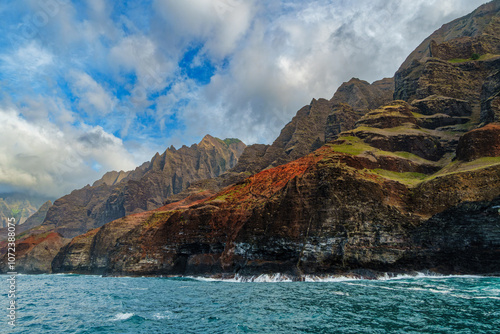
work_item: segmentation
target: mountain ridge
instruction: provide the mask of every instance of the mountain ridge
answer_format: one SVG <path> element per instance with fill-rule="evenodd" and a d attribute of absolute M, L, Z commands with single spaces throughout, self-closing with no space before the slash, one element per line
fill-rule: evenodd
<path fill-rule="evenodd" d="M 44 233 L 50 230 L 60 233 L 66 237 L 72 237 L 97 227 L 128 214 L 149 210 L 162 206 L 167 197 L 181 191 L 189 185 L 191 181 L 218 175 L 235 164 L 245 145 L 240 141 L 236 141 L 228 145 L 222 141 L 207 135 L 198 144 L 194 144 L 190 147 L 184 146 L 177 150 L 173 147 L 169 148 L 162 154 L 156 153 L 150 161 L 143 164 L 132 171 L 108 172 L 101 179 L 94 182 L 92 186 L 88 185 L 56 200 L 48 212 L 37 233 Z"/>
<path fill-rule="evenodd" d="M 405 272 L 431 270 L 443 273 L 500 273 L 500 263 L 495 255 L 500 251 L 500 213 L 494 210 L 500 197 L 500 152 L 497 148 L 500 128 L 495 122 L 499 82 L 496 73 L 499 66 L 495 56 L 456 61 L 446 55 L 461 54 L 467 34 L 463 34 L 444 41 L 448 53 L 443 56 L 438 42 L 434 40 L 440 52 L 412 60 L 408 66 L 403 63 L 394 78 L 369 83 L 355 78 L 342 85 L 330 100 L 314 99 L 289 122 L 272 145 L 251 145 L 244 150 L 234 167 L 218 177 L 195 182 L 153 210 L 132 213 L 68 240 L 53 234 L 42 235 L 39 245 L 50 241 L 57 245 L 45 259 L 33 258 L 39 248 L 34 240 L 21 241 L 27 251 L 20 253 L 20 264 L 29 272 L 68 272 L 113 275 L 248 275 L 282 272 L 299 278 L 304 274 L 343 274 L 361 270 Z M 495 31 L 500 24 L 496 19 L 500 6 L 497 0 L 446 26 L 452 32 L 454 25 L 473 22 L 478 13 L 489 13 L 481 24 Z M 449 212 L 460 212 L 471 223 L 465 229 Z M 163 168 L 160 154 L 154 157 L 156 167 Z M 486 28 L 477 30 L 480 37 Z"/>

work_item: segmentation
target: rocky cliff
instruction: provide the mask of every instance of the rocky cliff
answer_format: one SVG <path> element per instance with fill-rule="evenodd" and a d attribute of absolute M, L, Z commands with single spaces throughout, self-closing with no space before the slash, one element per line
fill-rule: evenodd
<path fill-rule="evenodd" d="M 496 79 L 499 66 L 497 54 L 500 0 L 481 7 L 473 13 L 444 26 L 418 47 L 396 73 L 395 80 L 386 79 L 370 84 L 355 78 L 343 84 L 331 99 L 315 99 L 300 110 L 272 145 L 253 145 L 246 148 L 235 167 L 217 178 L 193 183 L 189 189 L 172 197 L 164 206 L 131 214 L 91 230 L 68 241 L 59 235 L 45 235 L 61 248 L 51 263 L 52 271 L 120 275 L 249 275 L 281 272 L 299 277 L 305 274 L 341 274 L 362 270 L 405 272 L 417 270 L 433 270 L 446 273 L 500 273 L 500 203 L 500 125 L 495 122 L 496 97 L 499 93 Z M 35 249 L 36 242 L 28 241 L 24 249 Z M 161 165 L 162 158 L 156 156 L 155 163 Z M 28 256 L 24 266 L 32 265 Z M 153 178 L 151 186 L 161 181 Z"/>
<path fill-rule="evenodd" d="M 400 271 L 434 269 L 446 272 L 489 272 L 500 272 L 500 262 L 491 260 L 498 251 L 496 242 L 500 239 L 500 214 L 493 209 L 500 193 L 500 156 L 477 156 L 471 161 L 453 161 L 440 146 L 439 132 L 419 127 L 411 106 L 403 101 L 395 101 L 361 117 L 354 130 L 340 133 L 338 139 L 295 161 L 260 172 L 208 198 L 194 198 L 169 205 L 152 212 L 125 218 L 75 238 L 59 252 L 52 265 L 53 271 L 126 275 L 193 275 L 234 274 L 249 275 L 282 271 L 291 275 L 331 273 L 343 273 L 359 269 Z M 442 214 L 443 210 L 459 211 L 463 206 L 470 207 L 488 207 L 487 220 L 465 229 L 456 226 L 456 232 L 448 236 L 450 214 Z M 474 239 L 474 254 L 487 256 L 488 266 L 481 267 L 476 263 L 446 261 L 443 255 L 453 251 L 454 246 L 445 249 L 439 235 L 447 235 L 449 245 L 460 244 L 462 254 L 466 254 L 470 243 L 463 241 L 465 232 L 487 237 Z M 463 134 L 458 145 L 463 146 L 479 129 Z M 471 219 L 482 219 L 477 209 L 471 213 Z M 484 201 L 468 206 L 462 203 Z"/>
<path fill-rule="evenodd" d="M 37 232 L 55 231 L 66 237 L 73 237 L 111 221 L 126 215 L 157 208 L 163 205 L 167 198 L 182 191 L 194 181 L 216 177 L 235 165 L 245 146 L 240 140 L 229 140 L 224 141 L 207 135 L 199 144 L 195 144 L 190 147 L 184 146 L 177 150 L 173 147 L 169 148 L 161 155 L 157 153 L 150 162 L 144 164 L 133 171 L 127 172 L 111 172 L 106 174 L 92 185 L 75 191 L 55 201 L 53 206 L 48 210 L 45 220 Z"/>
<path fill-rule="evenodd" d="M 498 98 L 500 58 L 500 1 L 493 1 L 482 6 L 469 15 L 444 25 L 419 45 L 415 51 L 411 53 L 395 74 L 395 89 L 394 98 L 412 102 L 424 111 L 430 108 L 435 111 L 437 106 L 450 116 L 469 116 L 474 123 L 499 121 L 499 102 Z"/>

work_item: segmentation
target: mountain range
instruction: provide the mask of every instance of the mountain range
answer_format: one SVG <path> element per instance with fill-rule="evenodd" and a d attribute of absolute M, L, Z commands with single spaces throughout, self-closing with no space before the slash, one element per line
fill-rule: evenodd
<path fill-rule="evenodd" d="M 482 6 L 470 14 L 444 25 L 425 40 L 411 53 L 392 78 L 387 78 L 371 83 L 355 78 L 341 85 L 331 99 L 313 99 L 310 104 L 301 108 L 271 145 L 258 144 L 247 146 L 237 139 L 221 140 L 208 135 L 198 144 L 177 150 L 172 147 L 133 171 L 109 173 L 95 183 L 56 200 L 48 210 L 42 223 L 21 235 L 17 247 L 17 271 L 26 273 L 63 272 L 112 275 L 208 275 L 222 276 L 285 273 L 299 278 L 305 274 L 344 274 L 370 276 L 380 272 L 407 272 L 427 270 L 443 273 L 500 273 L 500 0 Z"/>

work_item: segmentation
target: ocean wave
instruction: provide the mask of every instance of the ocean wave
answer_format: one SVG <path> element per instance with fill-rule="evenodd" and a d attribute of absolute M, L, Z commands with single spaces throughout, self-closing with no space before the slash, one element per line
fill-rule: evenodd
<path fill-rule="evenodd" d="M 153 319 L 156 320 L 170 319 L 175 318 L 175 315 L 170 311 L 165 311 L 163 312 L 158 312 L 153 314 Z"/>
<path fill-rule="evenodd" d="M 208 282 L 222 282 L 245 283 L 271 283 L 294 282 L 300 281 L 305 282 L 314 282 L 318 283 L 331 282 L 370 281 L 391 281 L 419 279 L 439 279 L 462 278 L 486 278 L 491 276 L 471 275 L 446 275 L 430 273 L 416 272 L 411 274 L 396 274 L 388 273 L 375 277 L 352 276 L 332 275 L 306 275 L 299 277 L 289 275 L 280 273 L 270 274 L 265 274 L 248 276 L 236 274 L 235 276 L 226 278 L 193 276 L 182 277 L 183 279 Z M 443 291 L 435 291 L 441 293 L 448 293 Z"/>
<path fill-rule="evenodd" d="M 115 317 L 111 320 L 114 321 L 119 321 L 126 320 L 134 316 L 134 313 L 119 313 L 115 315 Z"/>

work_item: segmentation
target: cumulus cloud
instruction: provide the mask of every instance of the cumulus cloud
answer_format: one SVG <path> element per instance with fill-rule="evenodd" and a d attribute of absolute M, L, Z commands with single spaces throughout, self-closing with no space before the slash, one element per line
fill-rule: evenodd
<path fill-rule="evenodd" d="M 107 91 L 89 75 L 87 73 L 76 71 L 71 71 L 70 76 L 73 94 L 78 98 L 78 104 L 79 108 L 89 114 L 97 113 L 100 116 L 104 116 L 112 111 L 117 102 L 115 97 L 111 93 Z"/>
<path fill-rule="evenodd" d="M 57 197 L 100 177 L 107 170 L 128 170 L 134 168 L 136 163 L 124 147 L 121 140 L 105 132 L 99 127 L 86 127 L 65 132 L 53 124 L 46 122 L 40 125 L 28 122 L 18 111 L 12 108 L 7 109 L 3 108 L 0 111 L 0 163 L 0 192 L 14 190 L 49 196 Z M 101 166 L 100 171 L 96 167 Z"/>
<path fill-rule="evenodd" d="M 233 0 L 187 0 L 183 1 L 169 0 L 158 0 L 154 2 L 154 7 L 165 20 L 165 24 L 169 27 L 169 31 L 174 34 L 170 37 L 178 48 L 193 42 L 202 42 L 205 46 L 206 52 L 215 57 L 222 58 L 229 54 L 236 48 L 241 37 L 246 33 L 255 14 L 255 8 L 254 1 Z"/>

